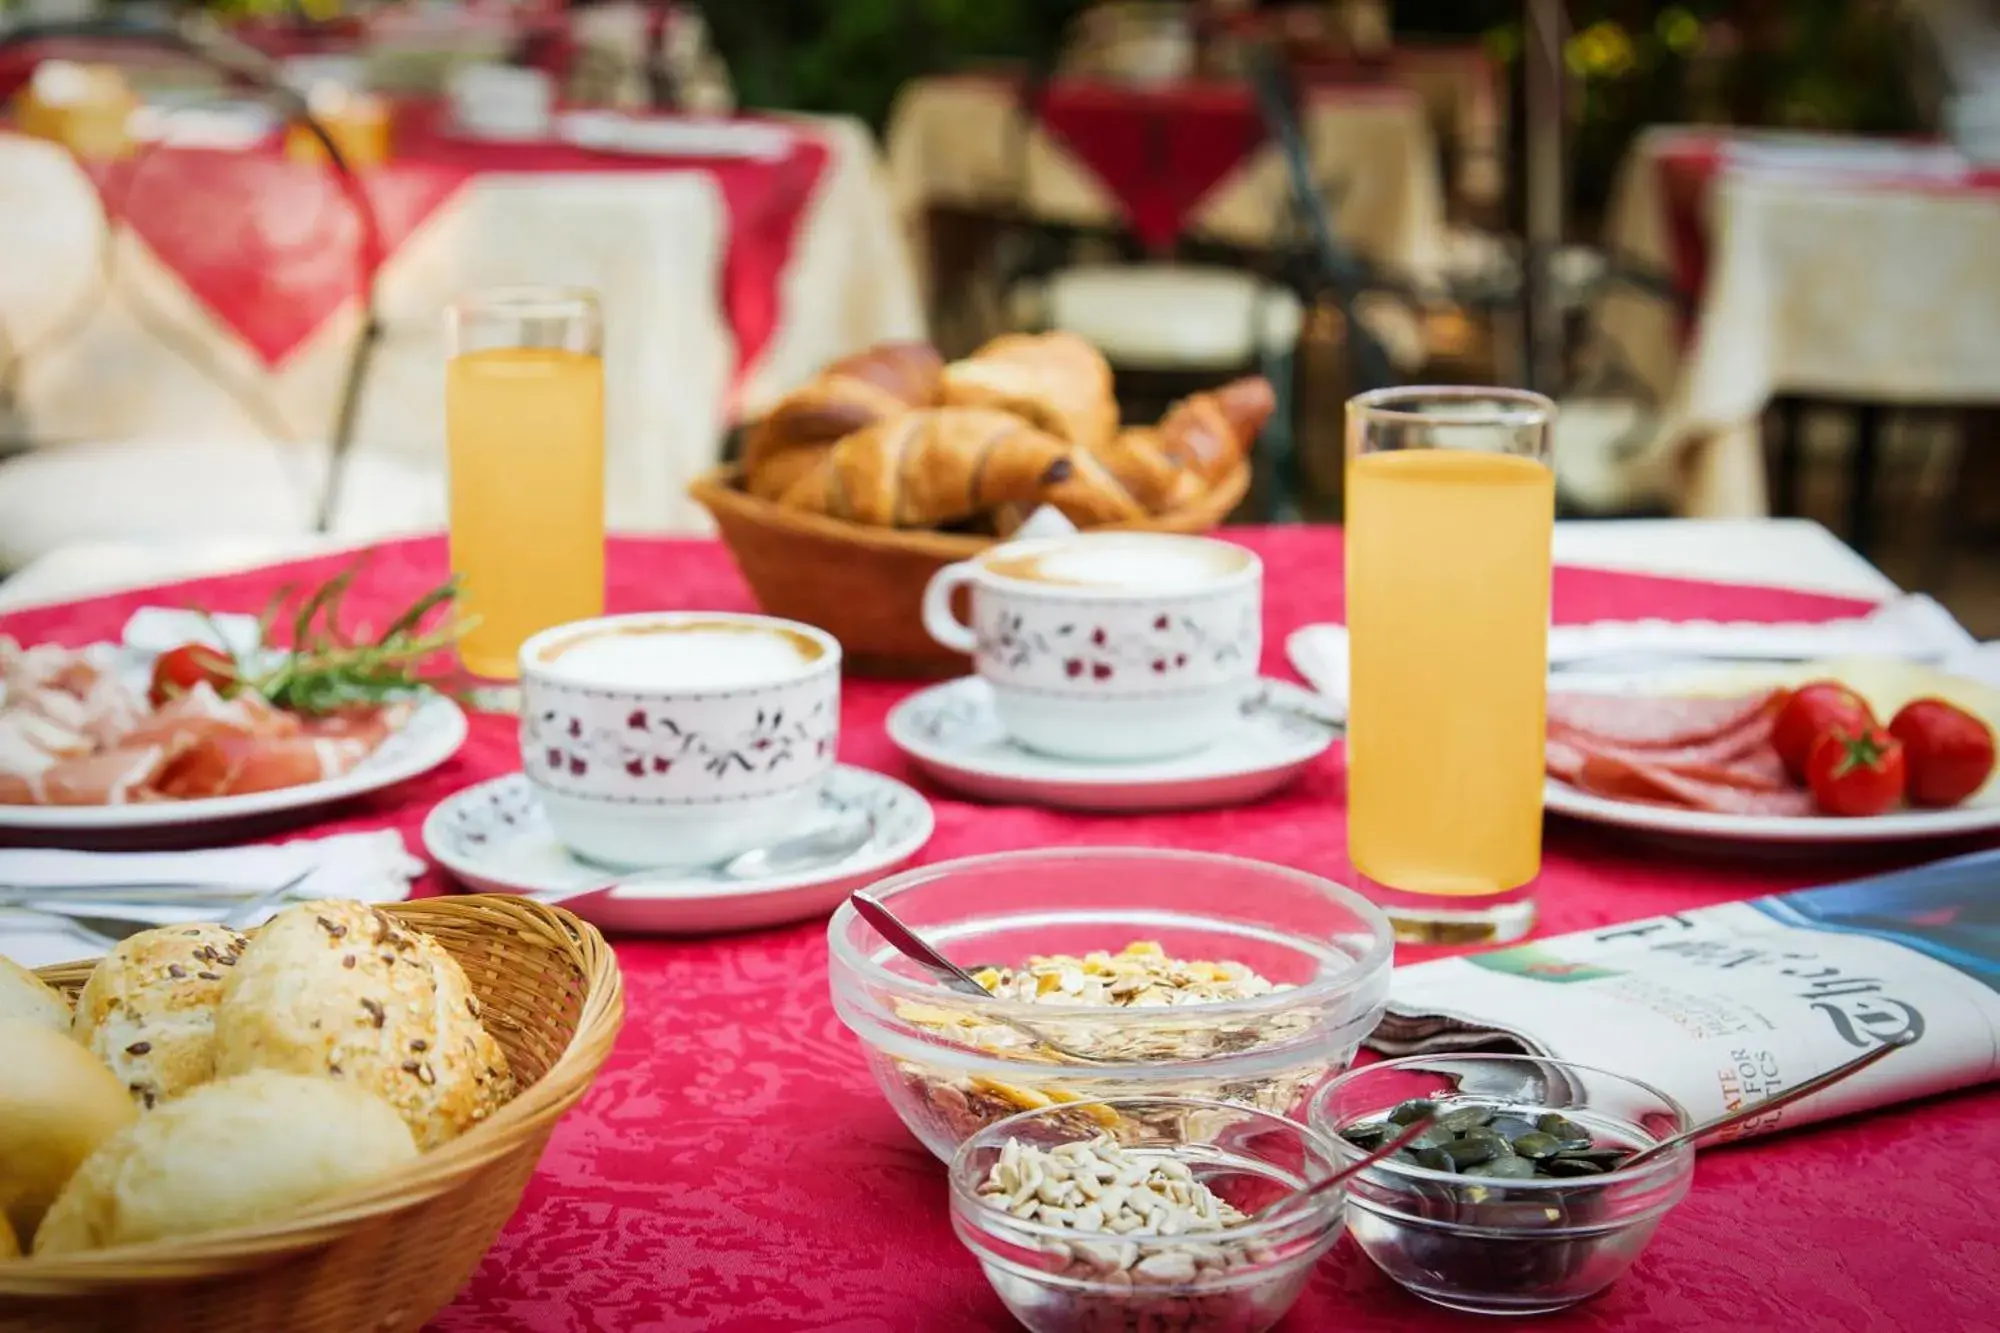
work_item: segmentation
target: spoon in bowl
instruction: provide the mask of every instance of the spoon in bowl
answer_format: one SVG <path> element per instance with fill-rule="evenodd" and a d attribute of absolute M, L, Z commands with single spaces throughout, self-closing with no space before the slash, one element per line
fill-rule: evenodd
<path fill-rule="evenodd" d="M 1392 1138 L 1366 1153 L 1358 1160 L 1347 1165 L 1304 1189 L 1280 1197 L 1251 1214 L 1241 1225 L 1262 1222 L 1286 1210 L 1300 1206 L 1329 1192 L 1357 1173 L 1402 1149 L 1434 1126 L 1437 1116 L 1426 1116 L 1413 1121 Z"/>
<path fill-rule="evenodd" d="M 850 901 L 858 914 L 901 954 L 933 974 L 948 988 L 989 1001 L 998 998 L 969 973 L 950 960 L 899 919 L 884 905 L 865 890 L 858 890 L 850 895 Z M 1070 1047 L 1050 1037 L 1035 1026 L 995 1012 L 991 1017 L 1020 1033 L 1068 1062 L 1095 1065 L 1115 1063 Z"/>
<path fill-rule="evenodd" d="M 1616 1169 L 1622 1171 L 1635 1167 L 1678 1147 L 1695 1142 L 1731 1125 L 1766 1114 L 1832 1086 L 1865 1069 L 1896 1051 L 1912 1044 L 1918 1039 L 1915 1033 L 1906 1029 L 1865 1052 L 1810 1079 L 1770 1096 L 1737 1108 L 1654 1143 L 1618 1163 Z"/>

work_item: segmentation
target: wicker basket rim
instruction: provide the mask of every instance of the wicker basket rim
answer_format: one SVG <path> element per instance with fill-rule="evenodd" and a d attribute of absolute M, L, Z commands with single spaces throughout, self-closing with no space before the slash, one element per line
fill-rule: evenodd
<path fill-rule="evenodd" d="M 719 518 L 723 512 L 753 520 L 766 527 L 786 528 L 877 550 L 916 554 L 949 560 L 967 559 L 996 544 L 1000 538 L 922 530 L 876 527 L 796 510 L 751 494 L 741 486 L 742 465 L 733 463 L 719 466 L 697 476 L 688 484 L 688 494 Z M 1250 466 L 1246 459 L 1196 501 L 1180 510 L 1126 524 L 1106 525 L 1091 531 L 1150 528 L 1181 513 L 1214 508 L 1219 497 L 1231 507 L 1248 490 Z"/>
<path fill-rule="evenodd" d="M 532 1139 L 583 1096 L 610 1049 L 623 1022 L 623 981 L 614 953 L 597 928 L 558 907 L 511 895 L 459 895 L 383 905 L 391 915 L 410 917 L 420 930 L 424 917 L 451 916 L 475 921 L 483 931 L 504 928 L 488 919 L 493 914 L 512 918 L 512 929 L 563 954 L 582 973 L 583 1001 L 570 1041 L 544 1074 L 483 1122 L 421 1156 L 406 1169 L 328 1197 L 281 1220 L 137 1245 L 59 1256 L 0 1261 L 0 1296 L 49 1294 L 88 1283 L 151 1282 L 238 1268 L 324 1243 L 381 1215 L 433 1199 Z M 96 959 L 37 969 L 43 980 L 65 981 L 88 973 Z"/>

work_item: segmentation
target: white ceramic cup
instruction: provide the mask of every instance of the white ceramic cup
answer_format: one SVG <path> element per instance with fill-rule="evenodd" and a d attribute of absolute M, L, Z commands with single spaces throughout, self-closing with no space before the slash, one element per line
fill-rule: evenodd
<path fill-rule="evenodd" d="M 839 723 L 841 649 L 836 639 L 815 627 L 762 616 L 707 612 L 619 615 L 568 624 L 535 635 L 520 649 L 522 765 L 558 837 L 581 857 L 616 868 L 702 866 L 784 839 L 813 817 L 826 776 L 835 763 Z"/>
<path fill-rule="evenodd" d="M 977 673 L 992 687 L 999 719 L 1015 742 L 1043 753 L 1092 760 L 1141 760 L 1193 752 L 1212 744 L 1238 717 L 1241 701 L 1257 674 L 1261 642 L 1261 564 L 1250 550 L 1211 538 L 1147 533 L 1087 533 L 1001 545 L 937 572 L 925 591 L 924 627 L 941 645 L 972 655 Z M 956 620 L 951 600 L 961 585 L 971 589 L 971 625 Z"/>

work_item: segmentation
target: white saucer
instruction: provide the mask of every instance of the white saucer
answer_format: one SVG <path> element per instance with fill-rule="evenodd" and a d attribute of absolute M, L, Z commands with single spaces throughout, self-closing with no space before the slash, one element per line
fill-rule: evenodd
<path fill-rule="evenodd" d="M 991 801 L 1098 811 L 1156 811 L 1241 804 L 1258 799 L 1285 785 L 1332 744 L 1334 730 L 1285 709 L 1321 710 L 1319 699 L 1301 687 L 1277 680 L 1262 679 L 1244 700 L 1242 725 L 1202 752 L 1167 759 L 1122 763 L 1080 761 L 1039 754 L 1014 745 L 1006 736 L 995 712 L 990 687 L 978 678 L 966 677 L 922 690 L 899 703 L 887 716 L 889 739 L 937 781 L 964 794 Z"/>
<path fill-rule="evenodd" d="M 922 848 L 931 836 L 935 822 L 929 802 L 906 784 L 870 771 L 840 764 L 830 773 L 821 801 L 828 814 L 865 808 L 876 820 L 873 838 L 845 859 L 798 873 L 736 882 L 696 872 L 679 881 L 655 881 L 578 903 L 577 912 L 607 930 L 640 933 L 699 934 L 770 926 L 828 912 L 851 892 L 896 868 Z M 556 839 L 525 775 L 515 773 L 469 787 L 440 802 L 427 816 L 421 833 L 427 851 L 452 875 L 473 891 L 509 894 L 573 891 L 604 881 L 609 872 L 577 858 Z"/>

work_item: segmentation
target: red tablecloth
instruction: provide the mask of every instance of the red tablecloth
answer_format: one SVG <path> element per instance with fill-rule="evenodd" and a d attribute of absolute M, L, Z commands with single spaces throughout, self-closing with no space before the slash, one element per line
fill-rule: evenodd
<path fill-rule="evenodd" d="M 1265 142 L 1266 132 L 1260 113 L 1247 87 L 1195 82 L 1152 89 L 1066 78 L 1042 88 L 1036 109 L 1042 126 L 1089 170 L 1118 203 L 1134 235 L 1150 249 L 1170 249 L 1207 193 Z"/>
<path fill-rule="evenodd" d="M 435 1320 L 436 1333 L 649 1333 L 653 1330 L 845 1330 L 849 1333 L 1005 1329 L 1011 1324 L 949 1227 L 940 1166 L 904 1131 L 870 1081 L 828 1001 L 823 923 L 713 940 L 621 941 L 630 1015 L 618 1049 L 592 1093 L 557 1130 L 520 1211 L 457 1303 Z M 1602 1298 L 1546 1326 L 1637 1333 L 1906 1330 L 1941 1333 L 2000 1328 L 2000 1237 L 1992 1217 L 2000 1189 L 2000 1092 L 1989 1088 L 1704 1155 L 1692 1196 L 1670 1216 L 1637 1270 Z M 1237 852 L 1338 876 L 1346 873 L 1342 767 L 1337 753 L 1315 766 L 1293 790 L 1255 807 L 1203 813 L 1115 818 L 974 806 L 933 792 L 938 830 L 923 860 L 1048 844 L 1149 844 Z M 1565 931 L 1852 876 L 1885 862 L 1850 852 L 1820 863 L 1697 859 L 1573 824 L 1552 825 L 1541 887 L 1545 930 Z M 1556 615 L 1564 623 L 1643 613 L 1670 619 L 1825 618 L 1857 609 L 1843 599 L 1564 569 L 1557 574 Z M 703 542 L 618 541 L 611 552 L 611 608 L 749 608 L 750 599 L 721 548 Z M 1286 529 L 1237 533 L 1267 561 L 1267 670 L 1282 674 L 1285 633 L 1342 614 L 1340 541 L 1330 529 Z M 279 584 L 329 574 L 345 560 L 328 560 L 18 614 L 0 621 L 0 632 L 79 643 L 111 634 L 137 605 L 191 601 L 217 610 L 256 609 Z M 1474 1327 L 1398 1292 L 1345 1241 L 1324 1261 L 1285 1329 L 1366 1332 Z M 515 766 L 510 722 L 481 717 L 462 755 L 431 776 L 349 808 L 327 828 L 397 827 L 413 840 L 427 807 L 451 790 Z M 373 618 L 443 575 L 443 544 L 433 539 L 383 548 L 349 600 L 354 616 Z M 853 680 L 846 691 L 843 760 L 906 775 L 880 724 L 909 686 Z"/>
<path fill-rule="evenodd" d="M 359 223 L 329 168 L 293 163 L 273 144 L 251 152 L 166 147 L 91 172 L 109 211 L 121 218 L 224 326 L 234 331 L 267 366 L 278 366 L 358 291 Z M 388 256 L 469 181 L 483 173 L 653 172 L 700 171 L 712 177 L 729 212 L 728 231 L 718 299 L 736 338 L 738 380 L 754 366 L 779 324 L 782 282 L 806 209 L 829 163 L 829 148 L 811 133 L 798 132 L 785 155 L 769 161 L 676 156 L 607 155 L 556 143 L 521 145 L 461 140 L 450 136 L 437 107 L 416 105 L 398 109 L 392 162 L 364 174 L 364 185 L 378 215 Z"/>

